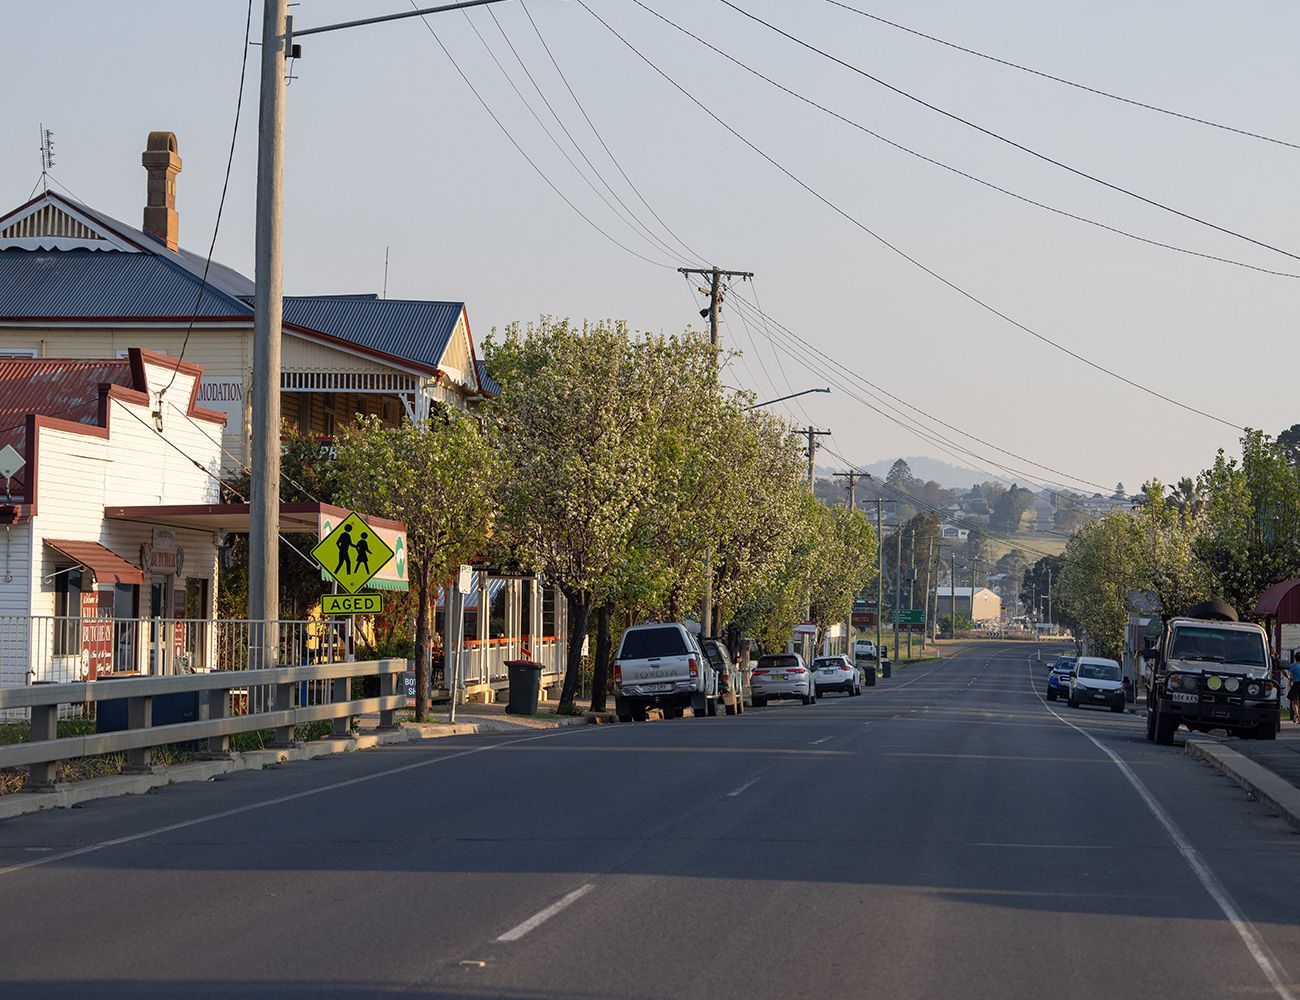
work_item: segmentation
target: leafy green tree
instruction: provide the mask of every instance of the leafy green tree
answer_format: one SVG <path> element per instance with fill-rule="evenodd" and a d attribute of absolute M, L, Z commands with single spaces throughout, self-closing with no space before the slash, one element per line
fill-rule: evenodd
<path fill-rule="evenodd" d="M 1024 514 L 1032 507 L 1033 499 L 1031 492 L 1014 485 L 998 497 L 989 524 L 993 529 L 1009 533 L 1019 532 Z"/>
<path fill-rule="evenodd" d="M 1203 500 L 1194 552 L 1213 574 L 1223 597 L 1241 613 L 1248 613 L 1267 586 L 1300 573 L 1300 481 L 1283 448 L 1258 431 L 1248 431 L 1242 441 L 1242 459 L 1229 459 L 1220 451 L 1213 466 L 1200 475 L 1197 488 Z"/>
<path fill-rule="evenodd" d="M 416 721 L 424 719 L 429 699 L 431 634 L 430 610 L 438 587 L 451 581 L 457 566 L 484 552 L 495 516 L 494 496 L 499 468 L 492 440 L 471 417 L 448 414 L 424 423 L 386 427 L 373 415 L 343 429 L 336 440 L 335 478 L 341 504 L 404 522 L 407 528 L 408 570 L 416 604 Z"/>
<path fill-rule="evenodd" d="M 567 664 L 559 701 L 566 706 L 574 702 L 591 612 L 609 597 L 638 555 L 635 545 L 647 505 L 660 502 L 657 491 L 664 486 L 657 421 L 668 404 L 663 388 L 647 375 L 646 358 L 624 324 L 603 323 L 578 327 L 546 317 L 526 330 L 511 326 L 501 340 L 486 345 L 487 360 L 503 390 L 487 412 L 498 432 L 502 460 L 511 473 L 501 489 L 501 525 L 519 562 L 555 582 L 564 594 L 569 612 Z"/>
<path fill-rule="evenodd" d="M 1294 467 L 1300 465 L 1300 423 L 1292 425 L 1278 434 L 1276 439 L 1277 445 L 1281 448 L 1288 463 Z"/>

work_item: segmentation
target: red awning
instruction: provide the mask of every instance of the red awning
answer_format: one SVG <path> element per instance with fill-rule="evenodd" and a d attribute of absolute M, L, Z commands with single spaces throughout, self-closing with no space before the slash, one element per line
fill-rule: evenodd
<path fill-rule="evenodd" d="M 1281 605 L 1291 592 L 1300 586 L 1300 579 L 1290 579 L 1273 585 L 1264 592 L 1258 600 L 1253 612 L 1256 616 L 1265 617 L 1272 617 L 1277 615 Z"/>
<path fill-rule="evenodd" d="M 90 572 L 99 585 L 131 584 L 144 585 L 144 578 L 142 570 L 97 542 L 82 540 L 65 540 L 45 539 L 45 544 Z"/>

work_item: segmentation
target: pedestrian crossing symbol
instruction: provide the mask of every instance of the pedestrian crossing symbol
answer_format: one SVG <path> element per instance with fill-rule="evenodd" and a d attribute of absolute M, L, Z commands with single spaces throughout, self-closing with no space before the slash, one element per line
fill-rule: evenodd
<path fill-rule="evenodd" d="M 352 512 L 312 549 L 312 556 L 332 579 L 349 594 L 355 594 L 371 580 L 394 556 L 394 552 L 358 514 Z"/>

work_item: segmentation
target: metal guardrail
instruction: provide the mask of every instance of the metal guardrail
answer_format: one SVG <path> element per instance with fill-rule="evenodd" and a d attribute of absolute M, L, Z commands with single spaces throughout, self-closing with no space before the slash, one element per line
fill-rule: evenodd
<path fill-rule="evenodd" d="M 57 764 L 79 757 L 126 751 L 128 771 L 142 771 L 151 768 L 151 749 L 168 744 L 206 740 L 208 755 L 228 755 L 230 735 L 274 728 L 277 745 L 291 745 L 295 725 L 321 720 L 335 720 L 334 737 L 347 737 L 352 716 L 379 711 L 381 729 L 395 726 L 395 710 L 405 705 L 405 697 L 397 691 L 397 679 L 406 669 L 405 659 L 383 659 L 371 661 L 341 662 L 292 667 L 222 671 L 191 675 L 134 677 L 115 680 L 44 684 L 0 690 L 0 710 L 22 709 L 31 711 L 30 742 L 0 746 L 0 767 L 30 766 L 29 790 L 52 788 Z M 127 730 L 59 738 L 57 727 L 60 706 L 121 699 L 127 700 Z M 199 692 L 199 720 L 152 726 L 152 702 L 156 696 Z M 231 694 L 264 685 L 273 693 L 268 706 L 256 712 L 250 701 L 247 714 L 234 713 Z M 378 676 L 381 690 L 378 697 L 352 700 L 350 689 L 352 678 Z M 328 683 L 327 701 L 310 695 L 324 687 Z"/>

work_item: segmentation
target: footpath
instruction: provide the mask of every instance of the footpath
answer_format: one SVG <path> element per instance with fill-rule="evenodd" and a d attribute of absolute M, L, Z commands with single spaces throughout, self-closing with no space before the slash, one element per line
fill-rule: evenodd
<path fill-rule="evenodd" d="M 1300 725 L 1287 720 L 1284 707 L 1281 733 L 1273 741 L 1221 739 L 1195 734 L 1188 738 L 1185 747 L 1188 754 L 1213 766 L 1268 806 L 1296 830 L 1300 832 Z"/>

